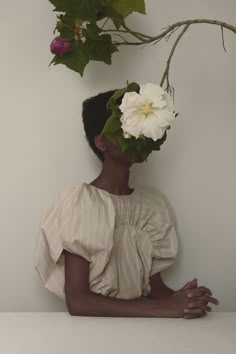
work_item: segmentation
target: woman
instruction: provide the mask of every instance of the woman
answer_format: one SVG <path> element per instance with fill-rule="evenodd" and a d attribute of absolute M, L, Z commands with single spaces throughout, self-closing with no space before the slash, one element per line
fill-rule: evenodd
<path fill-rule="evenodd" d="M 208 303 L 218 305 L 218 301 L 207 287 L 197 285 L 197 279 L 187 283 L 180 289 L 176 291 L 166 286 L 161 279 L 160 272 L 173 264 L 177 253 L 177 239 L 174 226 L 172 222 L 162 194 L 158 189 L 148 186 L 129 187 L 130 168 L 135 163 L 140 163 L 144 161 L 141 154 L 137 154 L 134 161 L 121 152 L 119 144 L 110 141 L 101 133 L 109 115 L 106 104 L 115 91 L 109 91 L 88 99 L 83 104 L 83 122 L 88 143 L 102 163 L 102 171 L 91 183 L 80 183 L 68 188 L 61 193 L 47 209 L 43 216 L 35 255 L 34 264 L 45 286 L 51 291 L 64 300 L 71 315 L 86 316 L 151 317 L 195 318 L 205 316 L 211 309 Z M 160 140 L 159 150 L 166 138 L 166 132 Z"/>

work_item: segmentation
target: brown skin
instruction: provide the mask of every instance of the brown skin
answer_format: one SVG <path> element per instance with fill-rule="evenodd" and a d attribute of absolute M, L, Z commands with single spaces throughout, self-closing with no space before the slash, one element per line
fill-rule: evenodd
<path fill-rule="evenodd" d="M 207 312 L 211 312 L 211 308 L 212 307 L 208 306 L 208 302 L 218 305 L 219 303 L 217 299 L 213 297 L 211 297 L 212 293 L 210 289 L 204 286 L 197 286 L 197 279 L 187 283 L 180 289 L 176 291 L 166 286 L 162 281 L 160 273 L 158 273 L 150 277 L 151 293 L 148 298 L 152 298 L 166 300 L 176 300 L 176 307 L 177 305 L 177 301 L 179 296 L 185 295 L 189 300 L 185 309 L 184 310 L 184 318 L 187 319 L 206 316 Z"/>
<path fill-rule="evenodd" d="M 89 275 L 90 269 L 89 262 L 82 257 L 64 250 L 65 264 L 65 292 L 67 308 L 69 313 L 74 316 L 87 316 L 120 317 L 154 317 L 177 318 L 191 318 L 202 317 L 206 311 L 202 309 L 199 304 L 195 309 L 191 309 L 192 313 L 191 316 L 184 313 L 184 311 L 193 300 L 187 296 L 192 292 L 193 285 L 196 289 L 196 284 L 192 285 L 187 283 L 184 287 L 177 291 L 170 289 L 171 293 L 168 295 L 166 292 L 166 286 L 158 281 L 159 275 L 157 274 L 151 277 L 150 280 L 153 287 L 152 296 L 148 298 L 146 297 L 141 297 L 134 299 L 121 299 L 102 295 L 91 291 L 89 287 Z M 216 303 L 217 300 L 208 295 L 206 300 L 202 297 L 201 301 Z M 209 292 L 209 289 L 205 288 L 205 293 Z M 202 292 L 199 286 L 198 293 Z M 200 301 L 200 297 L 194 297 Z M 207 306 L 202 303 L 201 306 Z M 156 290 L 158 293 L 154 294 Z"/>
<path fill-rule="evenodd" d="M 132 193 L 132 189 L 130 189 L 128 185 L 130 173 L 130 169 L 133 163 L 130 160 L 128 156 L 121 152 L 119 145 L 114 144 L 102 135 L 97 135 L 95 138 L 95 143 L 97 148 L 103 152 L 104 160 L 102 170 L 98 177 L 90 183 L 90 184 L 107 191 L 110 193 L 119 195 L 128 194 Z M 134 163 L 140 163 L 144 161 L 141 155 L 137 155 Z"/>
<path fill-rule="evenodd" d="M 94 316 L 110 316 L 133 317 L 181 317 L 187 319 L 201 317 L 205 316 L 211 309 L 208 305 L 208 303 L 218 304 L 218 299 L 211 297 L 212 293 L 209 289 L 203 286 L 198 287 L 196 281 L 186 283 L 183 287 L 176 291 L 166 286 L 163 282 L 159 273 L 150 277 L 151 293 L 148 297 L 141 297 L 137 299 L 125 300 L 127 299 L 118 299 L 91 292 L 89 288 L 89 263 L 81 257 L 64 250 L 65 260 L 65 291 L 68 310 L 71 315 Z M 130 169 L 133 164 L 125 154 L 121 152 L 119 145 L 114 144 L 103 136 L 97 135 L 95 138 L 95 143 L 98 149 L 102 151 L 104 157 L 104 161 L 101 172 L 97 178 L 90 183 L 91 184 L 110 193 L 120 195 L 126 195 L 132 193 L 133 190 L 128 187 L 130 173 Z M 137 155 L 134 163 L 140 163 L 144 161 L 141 155 Z"/>

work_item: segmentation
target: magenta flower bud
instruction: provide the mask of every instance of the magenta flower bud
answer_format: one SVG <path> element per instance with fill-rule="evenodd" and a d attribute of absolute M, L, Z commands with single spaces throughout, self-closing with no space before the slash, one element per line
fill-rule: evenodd
<path fill-rule="evenodd" d="M 52 53 L 59 56 L 63 56 L 71 51 L 71 49 L 70 42 L 66 39 L 60 37 L 56 37 L 51 43 L 50 45 L 50 49 Z"/>

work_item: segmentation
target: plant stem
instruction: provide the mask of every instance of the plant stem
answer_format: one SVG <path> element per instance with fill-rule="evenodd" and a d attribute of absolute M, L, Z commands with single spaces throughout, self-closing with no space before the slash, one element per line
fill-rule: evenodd
<path fill-rule="evenodd" d="M 192 19 L 194 20 L 190 20 L 180 21 L 175 23 L 170 26 L 164 31 L 160 34 L 156 36 L 148 36 L 131 30 L 126 27 L 128 33 L 138 35 L 140 40 L 139 42 L 122 42 L 116 43 L 116 46 L 125 45 L 140 45 L 153 42 L 158 40 L 164 37 L 174 30 L 177 27 L 188 25 L 190 25 L 188 27 L 193 24 L 207 24 L 221 26 L 221 28 L 224 28 L 236 33 L 236 27 L 227 23 L 218 20 L 200 19 Z M 140 36 L 146 37 L 142 39 L 141 38 Z"/>
<path fill-rule="evenodd" d="M 170 85 L 169 78 L 170 64 L 177 46 L 180 40 L 185 33 L 191 25 L 196 24 L 207 24 L 220 26 L 221 30 L 223 48 L 226 51 L 224 40 L 224 29 L 229 30 L 236 34 L 236 27 L 232 25 L 218 20 L 202 19 L 193 19 L 191 20 L 179 21 L 165 28 L 163 32 L 156 36 L 148 36 L 144 34 L 129 29 L 126 25 L 122 25 L 125 30 L 118 29 L 116 30 L 111 30 L 111 32 L 115 31 L 117 35 L 120 31 L 120 33 L 126 33 L 132 35 L 140 41 L 136 42 L 130 42 L 124 38 L 124 42 L 114 42 L 113 44 L 118 47 L 118 46 L 125 45 L 138 46 L 147 44 L 152 43 L 154 45 L 160 42 L 165 37 L 167 42 L 173 34 L 181 27 L 184 26 L 181 32 L 175 41 L 168 58 L 165 70 L 161 80 L 160 86 L 163 86 L 165 80 L 167 84 L 166 88 L 170 93 L 174 95 L 174 89 Z"/>
<path fill-rule="evenodd" d="M 167 78 L 167 91 L 170 88 L 169 83 L 169 72 L 171 60 L 173 56 L 177 46 L 180 40 L 184 34 L 187 30 L 190 25 L 191 24 L 186 24 L 185 26 L 177 38 L 173 46 L 168 59 L 167 62 L 166 68 L 164 72 L 163 76 L 161 80 L 160 86 L 163 86 L 164 83 Z"/>

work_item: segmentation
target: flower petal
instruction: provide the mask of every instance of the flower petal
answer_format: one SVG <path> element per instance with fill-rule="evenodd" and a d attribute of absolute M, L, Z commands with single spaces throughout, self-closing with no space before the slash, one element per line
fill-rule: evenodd
<path fill-rule="evenodd" d="M 131 109 L 136 107 L 137 101 L 140 97 L 140 95 L 136 92 L 126 92 L 122 100 L 122 102 L 120 106 L 119 107 L 122 113 L 124 113 L 124 111 Z"/>
<path fill-rule="evenodd" d="M 166 107 L 167 103 L 166 100 L 164 100 L 162 96 L 158 96 L 160 97 L 153 97 L 152 100 L 153 105 L 152 106 L 156 108 L 162 108 Z"/>
<path fill-rule="evenodd" d="M 150 116 L 146 119 L 145 124 L 143 124 L 142 134 L 144 134 L 144 136 L 151 138 L 155 141 L 159 139 L 164 135 L 165 131 L 165 129 L 161 127 L 156 116 L 154 114 L 150 114 Z"/>
<path fill-rule="evenodd" d="M 126 116 L 124 114 L 121 118 L 122 124 L 122 129 L 128 133 L 138 138 L 142 131 L 143 122 L 144 118 L 140 117 L 141 115 L 140 115 L 136 113 Z"/>
<path fill-rule="evenodd" d="M 152 83 L 148 83 L 146 84 L 141 84 L 140 87 L 140 95 L 145 98 L 150 99 L 148 100 L 164 95 L 165 92 L 161 86 Z"/>
<path fill-rule="evenodd" d="M 160 110 L 155 112 L 154 113 L 158 119 L 159 120 L 159 124 L 164 127 L 172 124 L 175 120 L 175 115 L 174 113 L 169 111 L 165 109 Z"/>

